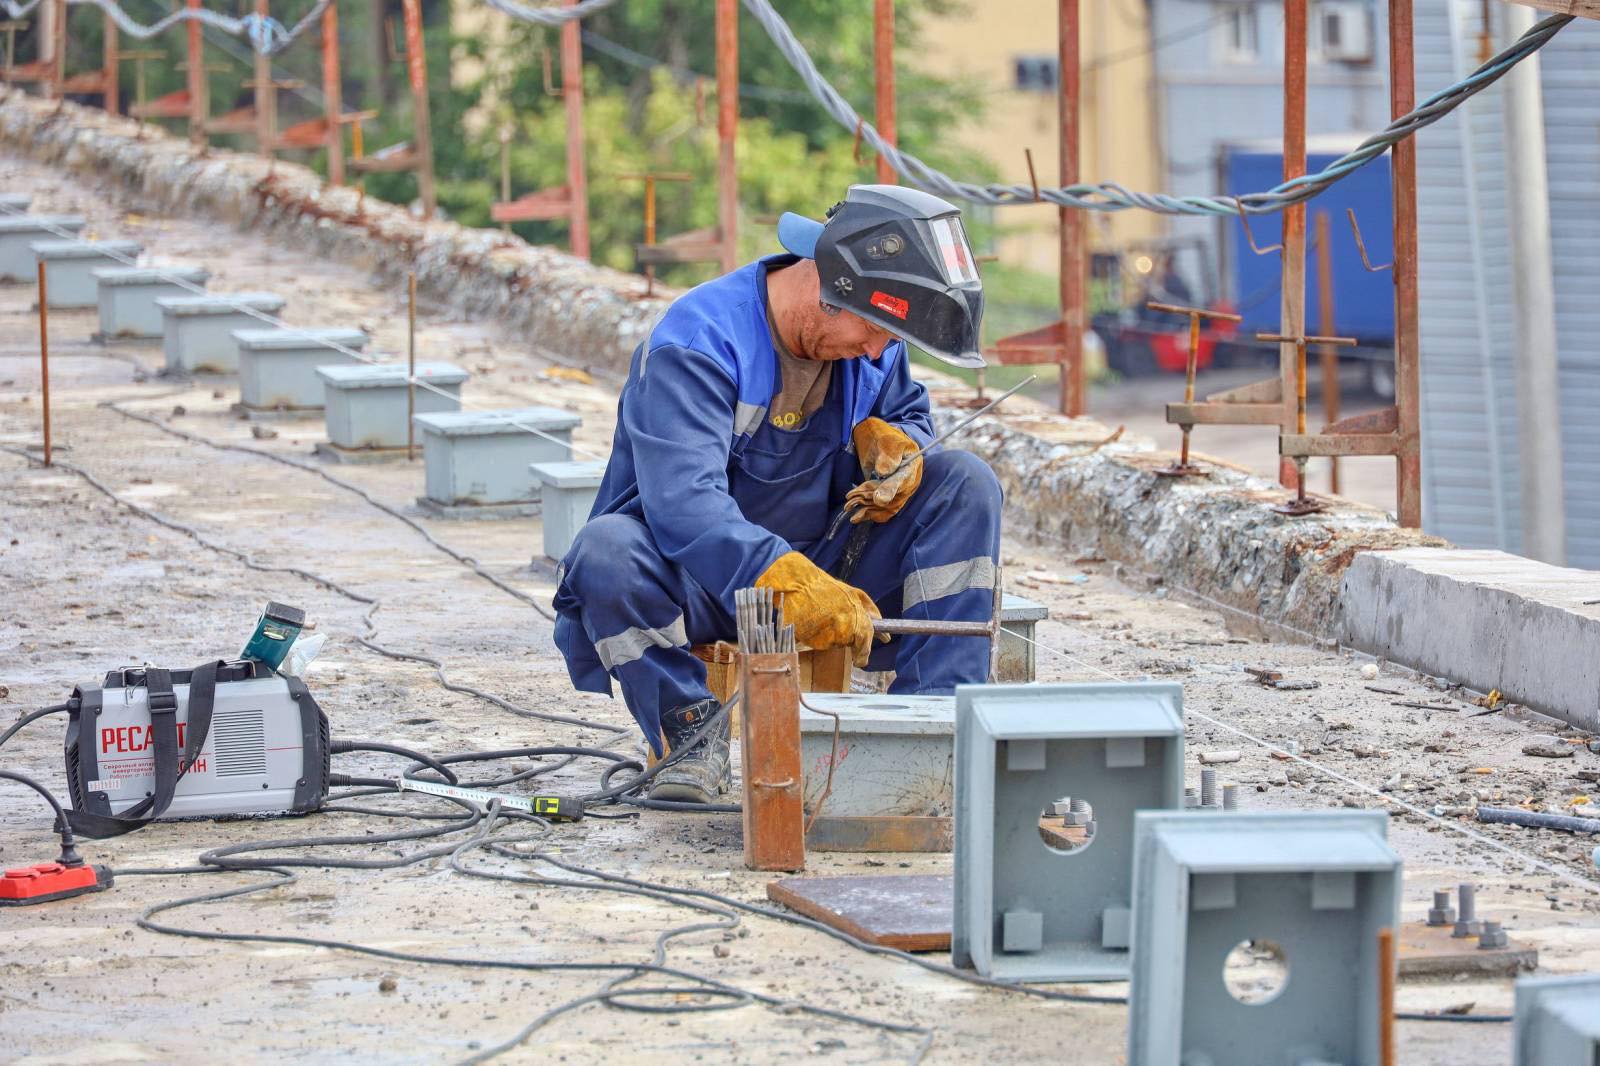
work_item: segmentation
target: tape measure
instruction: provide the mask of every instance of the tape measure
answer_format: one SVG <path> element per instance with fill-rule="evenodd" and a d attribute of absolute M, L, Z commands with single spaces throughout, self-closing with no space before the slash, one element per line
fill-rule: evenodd
<path fill-rule="evenodd" d="M 514 795 L 403 777 L 395 778 L 396 787 L 402 791 L 411 791 L 472 802 L 485 810 L 492 801 L 499 801 L 503 808 L 519 810 L 553 821 L 577 821 L 583 817 L 584 807 L 581 800 L 550 795 Z"/>

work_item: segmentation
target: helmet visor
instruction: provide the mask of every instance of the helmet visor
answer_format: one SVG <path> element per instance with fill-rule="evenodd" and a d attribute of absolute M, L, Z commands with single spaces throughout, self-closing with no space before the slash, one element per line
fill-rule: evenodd
<path fill-rule="evenodd" d="M 948 284 L 955 286 L 979 282 L 976 262 L 959 217 L 951 215 L 929 220 L 929 225 L 939 253 L 938 259 Z"/>

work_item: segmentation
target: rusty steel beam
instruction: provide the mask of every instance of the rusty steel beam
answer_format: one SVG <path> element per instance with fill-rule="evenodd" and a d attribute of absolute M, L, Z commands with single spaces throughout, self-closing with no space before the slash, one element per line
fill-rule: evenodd
<path fill-rule="evenodd" d="M 1082 341 L 1086 320 L 1087 273 L 1086 228 L 1083 211 L 1062 207 L 1058 211 L 1060 235 L 1060 289 L 1062 342 L 1059 354 L 1060 386 L 1059 409 L 1062 414 L 1074 417 L 1084 414 L 1086 404 Z M 1080 89 L 1081 77 L 1079 0 L 1059 0 L 1058 24 L 1059 105 L 1060 138 L 1059 149 L 1060 181 L 1063 186 L 1077 183 L 1080 178 Z"/>
<path fill-rule="evenodd" d="M 330 3 L 324 12 L 321 29 L 322 68 L 327 130 L 328 172 L 330 183 L 337 186 L 343 185 L 345 180 L 343 144 L 341 71 L 338 43 L 337 3 Z"/>
<path fill-rule="evenodd" d="M 1278 426 L 1281 420 L 1281 405 L 1277 403 L 1251 403 L 1209 400 L 1197 403 L 1167 403 L 1166 408 L 1166 419 L 1168 423 L 1180 425 L 1204 425 L 1209 424 Z"/>
<path fill-rule="evenodd" d="M 425 48 L 419 0 L 402 0 L 408 74 L 413 100 L 415 171 L 419 195 L 422 201 L 424 217 L 430 219 L 435 216 L 437 205 L 435 185 Z"/>
<path fill-rule="evenodd" d="M 1387 433 L 1357 433 L 1353 434 L 1286 434 L 1281 437 L 1280 451 L 1287 458 L 1358 456 L 1393 456 L 1397 447 L 1399 435 Z"/>
<path fill-rule="evenodd" d="M 716 0 L 715 17 L 715 37 L 719 151 L 718 168 L 719 239 L 721 250 L 721 270 L 732 272 L 738 265 L 737 238 L 738 191 L 737 186 L 736 145 L 738 118 L 738 0 Z"/>
<path fill-rule="evenodd" d="M 209 116 L 209 80 L 204 64 L 202 25 L 198 19 L 190 18 L 186 25 L 187 66 L 186 83 L 189 95 L 189 139 L 196 144 L 208 143 L 205 126 Z M 186 7 L 193 12 L 201 8 L 201 0 L 186 0 Z"/>
<path fill-rule="evenodd" d="M 562 26 L 560 45 L 567 142 L 567 187 L 569 208 L 571 252 L 575 255 L 588 260 L 591 254 L 587 192 L 585 137 L 583 113 L 582 53 L 579 21 L 573 18 Z M 572 7 L 578 0 L 564 0 L 564 6 Z"/>
<path fill-rule="evenodd" d="M 102 101 L 104 110 L 111 115 L 118 115 L 119 108 L 119 29 L 115 21 L 107 14 L 103 23 L 103 86 Z"/>
<path fill-rule="evenodd" d="M 1324 335 L 1331 335 L 1335 330 L 1334 298 L 1332 275 L 1331 228 L 1327 210 L 1317 210 L 1315 217 L 1315 244 L 1317 253 L 1318 275 L 1318 331 Z M 1325 423 L 1330 424 L 1338 422 L 1340 405 L 1339 363 L 1335 346 L 1324 344 L 1319 346 L 1319 358 Z M 1330 460 L 1330 491 L 1337 496 L 1340 490 L 1340 469 L 1337 457 Z"/>
<path fill-rule="evenodd" d="M 891 145 L 897 145 L 894 51 L 895 43 L 894 0 L 874 0 L 875 118 L 875 124 L 881 136 Z M 888 161 L 880 154 L 876 161 L 876 177 L 879 184 L 896 184 L 897 176 Z"/>
<path fill-rule="evenodd" d="M 1284 34 L 1283 177 L 1285 181 L 1302 176 L 1306 170 L 1307 0 L 1284 0 Z M 1293 339 L 1304 334 L 1306 210 L 1302 202 L 1283 210 L 1281 265 L 1281 336 Z M 1304 352 L 1292 340 L 1280 344 L 1281 433 L 1296 433 L 1297 371 Z M 1292 489 L 1298 486 L 1298 470 L 1287 456 L 1280 457 L 1279 482 Z M 1297 431 L 1304 432 L 1303 423 Z"/>
<path fill-rule="evenodd" d="M 258 154 L 271 158 L 277 133 L 276 124 L 276 88 L 273 83 L 270 57 L 252 50 L 254 79 L 253 103 Z M 255 14 L 264 21 L 269 15 L 269 0 L 255 0 Z"/>
<path fill-rule="evenodd" d="M 741 654 L 742 715 L 741 722 L 743 856 L 749 869 L 795 871 L 805 866 L 805 845 L 799 711 L 799 665 L 797 653 Z"/>
<path fill-rule="evenodd" d="M 1397 460 L 1397 515 L 1401 526 L 1419 528 L 1422 523 L 1420 427 L 1420 373 L 1416 147 L 1414 138 L 1404 138 L 1391 149 L 1395 306 L 1396 406 L 1399 410 L 1400 438 Z M 1391 115 L 1394 119 L 1413 110 L 1416 102 L 1413 15 L 1413 0 L 1389 0 L 1389 24 Z"/>

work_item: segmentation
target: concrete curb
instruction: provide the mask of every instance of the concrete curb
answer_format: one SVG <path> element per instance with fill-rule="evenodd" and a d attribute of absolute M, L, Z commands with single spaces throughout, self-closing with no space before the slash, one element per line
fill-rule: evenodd
<path fill-rule="evenodd" d="M 220 150 L 202 152 L 184 140 L 137 123 L 90 108 L 31 97 L 16 89 L 0 89 L 0 145 L 40 161 L 113 181 L 135 199 L 188 215 L 212 218 L 244 230 L 265 231 L 307 250 L 368 266 L 390 283 L 400 283 L 410 269 L 417 271 L 419 291 L 463 317 L 493 316 L 525 329 L 530 344 L 552 353 L 579 353 L 579 364 L 610 374 L 624 374 L 634 349 L 675 292 L 648 300 L 637 299 L 644 283 L 636 276 L 594 266 L 578 258 L 492 230 L 470 229 L 453 222 L 422 222 L 400 207 L 369 198 L 363 203 L 355 189 L 326 186 L 314 172 L 298 164 Z"/>
<path fill-rule="evenodd" d="M 1343 577 L 1342 638 L 1354 647 L 1486 692 L 1497 688 L 1509 699 L 1588 730 L 1600 731 L 1600 605 L 1584 605 L 1582 600 L 1600 598 L 1600 576 L 1590 571 L 1557 567 L 1494 550 L 1418 548 L 1358 555 Z"/>

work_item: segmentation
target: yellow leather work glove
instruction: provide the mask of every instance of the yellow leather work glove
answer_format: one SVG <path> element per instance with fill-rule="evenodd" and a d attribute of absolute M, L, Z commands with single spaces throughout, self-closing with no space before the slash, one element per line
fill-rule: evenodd
<path fill-rule="evenodd" d="M 852 523 L 867 521 L 882 523 L 896 515 L 919 486 L 923 470 L 923 460 L 917 443 L 902 430 L 879 418 L 867 418 L 855 427 L 852 436 L 863 472 L 870 479 L 855 487 L 846 497 L 845 508 L 853 510 Z M 901 469 L 901 464 L 909 455 L 910 459 Z"/>
<path fill-rule="evenodd" d="M 756 587 L 770 589 L 776 594 L 786 623 L 794 625 L 796 640 L 807 647 L 819 650 L 837 647 L 852 647 L 856 666 L 865 666 L 872 645 L 873 635 L 871 620 L 882 616 L 873 601 L 866 593 L 827 574 L 801 553 L 792 551 L 779 557 L 757 580 Z"/>

